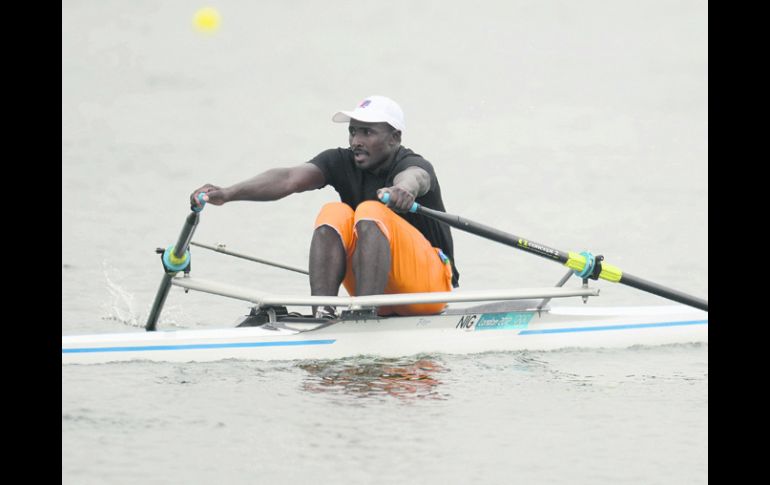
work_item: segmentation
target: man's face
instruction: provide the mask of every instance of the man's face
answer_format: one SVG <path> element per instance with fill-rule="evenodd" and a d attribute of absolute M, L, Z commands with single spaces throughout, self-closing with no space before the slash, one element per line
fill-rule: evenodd
<path fill-rule="evenodd" d="M 395 130 L 388 124 L 383 122 L 371 123 L 351 119 L 349 125 L 349 141 L 350 147 L 353 151 L 356 165 L 359 169 L 375 172 L 385 163 L 398 148 L 400 144 L 400 131 Z"/>

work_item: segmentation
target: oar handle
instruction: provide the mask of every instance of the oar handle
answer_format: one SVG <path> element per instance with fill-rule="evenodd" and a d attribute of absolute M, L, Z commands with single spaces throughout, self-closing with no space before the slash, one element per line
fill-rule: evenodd
<path fill-rule="evenodd" d="M 202 192 L 198 194 L 197 198 L 201 205 L 199 206 L 191 205 L 191 210 L 194 212 L 201 212 L 203 209 L 206 203 L 206 201 L 204 197 L 205 194 Z"/>
<path fill-rule="evenodd" d="M 381 202 L 385 204 L 389 203 L 390 197 L 390 193 L 388 192 L 384 192 L 380 197 Z M 414 202 L 411 207 L 410 206 L 409 212 L 416 213 L 420 206 L 418 203 Z"/>

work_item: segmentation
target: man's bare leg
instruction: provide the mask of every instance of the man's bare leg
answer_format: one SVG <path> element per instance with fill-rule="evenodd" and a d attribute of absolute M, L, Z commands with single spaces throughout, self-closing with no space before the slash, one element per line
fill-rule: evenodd
<path fill-rule="evenodd" d="M 346 253 L 340 237 L 333 227 L 326 225 L 322 225 L 315 229 L 311 242 L 309 257 L 309 277 L 312 296 L 337 296 L 346 271 Z M 313 306 L 312 310 L 315 315 L 318 307 Z"/>
<path fill-rule="evenodd" d="M 352 261 L 353 271 L 356 281 L 356 296 L 364 295 L 383 294 L 387 283 L 392 259 L 389 242 L 376 223 L 372 221 L 364 220 L 358 222 L 356 226 L 357 238 L 356 248 L 353 254 Z"/>

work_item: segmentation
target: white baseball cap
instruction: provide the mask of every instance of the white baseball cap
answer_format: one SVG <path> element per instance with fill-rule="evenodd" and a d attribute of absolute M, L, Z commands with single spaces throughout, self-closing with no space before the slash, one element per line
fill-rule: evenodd
<path fill-rule="evenodd" d="M 384 96 L 373 95 L 368 97 L 361 101 L 353 111 L 339 111 L 333 115 L 332 121 L 337 122 L 348 122 L 352 119 L 365 122 L 385 122 L 389 124 L 394 128 L 403 132 L 405 127 L 403 111 L 399 105 L 391 99 Z"/>

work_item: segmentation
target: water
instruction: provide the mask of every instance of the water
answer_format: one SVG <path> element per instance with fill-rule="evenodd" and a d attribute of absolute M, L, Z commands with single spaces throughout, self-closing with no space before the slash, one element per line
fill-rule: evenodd
<path fill-rule="evenodd" d="M 387 5 L 355 2 L 217 2 L 224 24 L 214 36 L 199 35 L 189 26 L 196 4 L 148 1 L 138 2 L 64 2 L 62 15 L 62 334 L 123 331 L 143 325 L 162 273 L 154 248 L 174 243 L 185 218 L 189 192 L 203 183 L 231 184 L 271 167 L 302 163 L 325 148 L 346 144 L 345 126 L 329 122 L 331 114 L 372 93 L 397 99 L 407 113 L 404 143 L 434 163 L 442 185 L 447 210 L 560 249 L 594 251 L 630 273 L 708 298 L 707 5 L 703 2 L 485 2 L 473 4 L 395 1 Z M 706 483 L 708 470 L 708 346 L 675 346 L 624 350 L 417 356 L 396 360 L 349 359 L 331 362 L 172 364 L 141 363 L 62 368 L 62 483 L 309 483 L 629 483 Z M 306 266 L 310 231 L 318 206 L 337 197 L 330 188 L 263 204 L 236 203 L 204 210 L 195 239 L 297 266 Z M 563 267 L 454 230 L 461 287 L 469 289 L 551 285 L 562 276 Z M 199 277 L 288 293 L 309 291 L 304 276 L 196 250 L 192 269 Z M 248 310 L 241 302 L 173 290 L 158 326 L 197 329 L 230 323 Z M 602 295 L 591 305 L 660 304 L 665 300 L 601 281 Z"/>
<path fill-rule="evenodd" d="M 435 356 L 394 360 L 349 359 L 332 362 L 274 363 L 229 362 L 201 365 L 134 364 L 68 368 L 63 374 L 63 474 L 66 481 L 101 478 L 110 483 L 210 483 L 216 481 L 254 483 L 305 483 L 311 479 L 324 483 L 603 483 L 705 483 L 707 479 L 707 403 L 704 398 L 707 348 L 678 346 L 620 351 L 573 351 L 472 356 Z"/>

